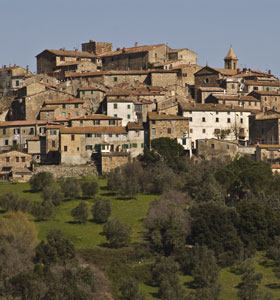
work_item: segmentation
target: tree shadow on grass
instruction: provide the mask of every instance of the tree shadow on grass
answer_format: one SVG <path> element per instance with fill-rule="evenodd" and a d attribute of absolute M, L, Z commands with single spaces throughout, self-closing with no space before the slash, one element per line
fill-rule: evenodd
<path fill-rule="evenodd" d="M 129 196 L 120 196 L 115 199 L 117 200 L 131 200 L 135 199 L 135 197 Z"/>
<path fill-rule="evenodd" d="M 110 197 L 115 196 L 118 194 L 114 192 L 108 192 L 107 193 L 103 193 L 99 194 L 102 196 L 106 196 Z"/>
<path fill-rule="evenodd" d="M 196 285 L 194 280 L 190 280 L 192 281 L 184 282 L 184 284 L 183 285 L 188 288 L 191 289 L 197 289 L 198 288 L 197 283 Z"/>
<path fill-rule="evenodd" d="M 112 248 L 111 244 L 109 243 L 104 242 L 106 243 L 101 243 L 97 246 L 99 246 L 104 248 L 113 249 L 115 248 Z"/>
<path fill-rule="evenodd" d="M 267 259 L 260 261 L 259 264 L 260 265 L 266 268 L 271 268 L 277 266 L 277 262 L 270 260 L 265 260 Z"/>
<path fill-rule="evenodd" d="M 38 193 L 41 191 L 39 190 L 33 190 L 29 189 L 31 190 L 23 190 L 23 193 L 29 193 L 33 194 Z"/>
<path fill-rule="evenodd" d="M 86 223 L 86 222 L 72 221 L 68 221 L 64 223 L 75 225 L 76 224 L 77 225 L 81 225 Z"/>
<path fill-rule="evenodd" d="M 274 283 L 269 283 L 271 284 L 266 284 L 265 286 L 271 289 L 280 289 L 280 284 Z"/>

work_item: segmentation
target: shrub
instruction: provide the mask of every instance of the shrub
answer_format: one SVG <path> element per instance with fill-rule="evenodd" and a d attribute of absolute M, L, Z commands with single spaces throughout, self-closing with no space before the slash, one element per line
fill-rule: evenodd
<path fill-rule="evenodd" d="M 99 199 L 98 198 L 92 207 L 92 213 L 94 221 L 98 223 L 106 223 L 111 214 L 111 207 L 110 200 L 106 199 L 105 200 Z"/>
<path fill-rule="evenodd" d="M 90 198 L 94 197 L 98 192 L 98 182 L 95 180 L 91 180 L 93 181 L 84 181 L 81 183 L 81 187 L 83 196 Z"/>
<path fill-rule="evenodd" d="M 71 211 L 71 215 L 75 221 L 77 221 L 81 223 L 83 223 L 87 221 L 89 213 L 88 212 L 88 207 L 86 203 L 82 202 L 78 205 L 78 206 Z"/>
<path fill-rule="evenodd" d="M 117 219 L 113 219 L 115 220 L 110 220 L 105 224 L 103 228 L 103 232 L 107 239 L 110 243 L 111 247 L 115 248 L 119 248 L 130 245 L 129 244 L 131 239 L 130 236 L 131 230 L 127 225 L 120 223 L 121 222 Z"/>
<path fill-rule="evenodd" d="M 79 180 L 75 178 L 68 178 L 64 179 L 61 179 L 60 181 L 60 185 L 61 189 L 64 193 L 64 197 L 69 199 L 70 198 L 75 198 L 79 197 L 81 189 Z"/>
<path fill-rule="evenodd" d="M 52 173 L 46 172 L 40 172 L 38 173 L 33 175 L 30 180 L 29 183 L 31 187 L 32 190 L 37 191 L 41 191 L 44 187 L 49 186 L 53 184 L 54 180 Z"/>

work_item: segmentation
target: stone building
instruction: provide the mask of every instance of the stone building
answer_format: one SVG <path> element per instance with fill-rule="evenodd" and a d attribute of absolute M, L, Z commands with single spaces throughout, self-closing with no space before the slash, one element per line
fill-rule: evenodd
<path fill-rule="evenodd" d="M 192 148 L 196 148 L 196 140 L 201 139 L 205 139 L 218 138 L 226 140 L 237 140 L 245 144 L 249 141 L 249 116 L 253 113 L 258 113 L 261 111 L 252 109 L 240 107 L 231 107 L 219 104 L 206 104 L 193 103 L 189 104 L 179 104 L 179 112 L 185 117 L 189 119 L 189 137 L 192 142 Z"/>
<path fill-rule="evenodd" d="M 232 70 L 237 70 L 238 68 L 238 59 L 233 50 L 231 46 L 229 50 L 229 51 L 225 58 L 224 59 L 225 67 L 223 68 L 227 69 Z"/>
<path fill-rule="evenodd" d="M 79 117 L 75 117 L 71 118 L 70 123 L 71 127 L 91 126 L 95 125 L 100 126 L 122 126 L 122 119 L 117 117 L 108 116 L 108 115 L 99 114 L 96 114 L 92 115 L 86 115 Z"/>
<path fill-rule="evenodd" d="M 60 151 L 59 153 L 60 145 L 60 132 L 61 128 L 64 128 L 64 125 L 57 124 L 55 125 L 47 125 L 46 128 L 46 135 L 45 133 L 46 139 L 46 148 L 45 146 L 46 162 L 49 163 L 58 164 L 60 160 Z"/>
<path fill-rule="evenodd" d="M 126 164 L 130 161 L 130 154 L 127 152 L 104 152 L 102 151 L 100 156 L 101 156 L 100 168 L 99 171 L 101 174 L 105 174 L 116 168 Z"/>
<path fill-rule="evenodd" d="M 82 99 L 76 98 L 70 98 L 72 99 L 62 100 L 48 100 L 44 102 L 44 106 L 41 108 L 40 113 L 40 120 L 53 121 L 57 119 L 59 117 L 73 117 L 82 116 L 85 114 L 86 110 L 84 107 L 84 102 L 86 102 Z"/>
<path fill-rule="evenodd" d="M 15 66 L 11 67 L 6 67 L 0 68 L 0 97 L 5 96 L 10 92 L 14 92 L 21 88 L 25 85 L 25 79 L 30 73 L 28 68 L 25 69 L 19 66 Z"/>
<path fill-rule="evenodd" d="M 139 128 L 131 127 L 130 128 L 113 126 L 91 126 L 89 127 L 67 127 L 60 129 L 60 143 L 61 163 L 68 164 L 84 164 L 94 160 L 94 157 L 102 152 L 129 152 L 132 156 L 136 155 L 144 149 L 144 130 Z"/>
<path fill-rule="evenodd" d="M 254 91 L 249 94 L 250 95 L 256 98 L 260 102 L 260 106 L 262 110 L 273 110 L 280 111 L 280 90 L 279 92 L 273 91 Z"/>
<path fill-rule="evenodd" d="M 200 87 L 197 91 L 197 98 L 200 104 L 201 103 L 205 103 L 205 99 L 212 95 L 212 94 L 219 95 L 225 94 L 225 89 L 218 87 Z"/>
<path fill-rule="evenodd" d="M 182 144 L 185 149 L 188 150 L 190 145 L 189 142 L 189 119 L 185 117 L 174 115 L 168 115 L 160 114 L 154 112 L 148 113 L 148 142 L 149 146 L 152 140 L 157 138 L 166 137 L 173 139 L 176 139 L 178 143 Z"/>
<path fill-rule="evenodd" d="M 31 167 L 32 156 L 26 153 L 25 153 L 18 151 L 11 151 L 0 154 L 0 178 L 3 180 L 8 180 L 27 181 L 31 178 L 32 174 L 31 169 L 30 171 Z"/>
<path fill-rule="evenodd" d="M 113 50 L 113 46 L 112 43 L 104 42 L 97 42 L 93 40 L 88 40 L 90 41 L 86 43 L 82 43 L 82 51 L 87 52 L 94 53 L 92 54 L 99 55 L 105 52 L 110 52 Z"/>
<path fill-rule="evenodd" d="M 259 114 L 250 116 L 250 140 L 251 144 L 266 144 L 275 145 L 280 144 L 280 125 L 279 127 L 280 121 L 279 122 L 280 117 L 280 113 L 275 111 L 270 110 Z"/>
<path fill-rule="evenodd" d="M 256 91 L 263 92 L 276 92 L 280 93 L 280 81 L 272 79 L 273 80 L 268 80 L 265 78 L 266 80 L 245 80 L 244 83 L 244 92 L 249 93 L 254 92 L 252 91 L 258 92 Z"/>
<path fill-rule="evenodd" d="M 18 145 L 22 148 L 27 148 L 27 140 L 36 136 L 45 136 L 45 129 L 47 122 L 39 120 L 38 121 L 12 121 L 0 122 L 0 151 L 5 151 L 10 149 L 14 145 Z"/>
<path fill-rule="evenodd" d="M 107 92 L 105 88 L 95 87 L 91 87 L 87 86 L 89 87 L 79 87 L 78 92 L 78 97 L 84 99 L 89 99 L 92 105 L 92 113 L 96 113 L 100 107 L 100 103 L 104 100 L 106 92 Z"/>
<path fill-rule="evenodd" d="M 101 60 L 94 54 L 90 52 L 82 51 L 71 51 L 63 49 L 57 50 L 47 49 L 42 52 L 36 56 L 37 62 L 37 74 L 44 73 L 50 74 L 54 72 L 58 67 L 67 63 L 73 63 L 81 61 L 84 62 L 92 62 L 97 66 L 101 66 Z"/>
<path fill-rule="evenodd" d="M 209 97 L 205 99 L 205 103 L 221 104 L 224 105 L 234 107 L 241 107 L 251 109 L 256 109 L 261 110 L 261 101 L 257 97 L 249 96 L 234 95 L 224 94 L 218 94 L 212 93 Z"/>
<path fill-rule="evenodd" d="M 197 53 L 189 49 L 185 48 L 186 49 L 170 49 L 167 54 L 167 57 L 169 61 L 180 61 L 181 64 L 196 65 L 197 63 Z"/>

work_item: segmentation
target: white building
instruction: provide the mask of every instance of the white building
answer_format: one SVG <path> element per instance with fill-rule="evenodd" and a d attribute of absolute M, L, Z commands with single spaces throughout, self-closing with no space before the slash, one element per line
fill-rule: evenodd
<path fill-rule="evenodd" d="M 246 144 L 249 139 L 249 115 L 260 112 L 261 111 L 238 107 L 230 107 L 218 104 L 204 104 L 192 103 L 190 104 L 181 104 L 180 107 L 182 115 L 189 118 L 189 136 L 192 142 L 192 148 L 196 148 L 196 140 L 201 139 L 219 138 L 227 140 L 238 140 Z"/>
<path fill-rule="evenodd" d="M 135 105 L 133 101 L 133 100 L 128 99 L 119 97 L 108 97 L 107 100 L 107 109 L 106 114 L 113 117 L 118 118 L 122 118 L 122 126 L 126 126 L 128 122 L 137 122 L 137 117 L 135 109 Z"/>

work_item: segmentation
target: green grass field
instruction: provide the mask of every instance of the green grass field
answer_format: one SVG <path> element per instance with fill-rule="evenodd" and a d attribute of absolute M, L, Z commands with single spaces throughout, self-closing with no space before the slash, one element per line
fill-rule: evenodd
<path fill-rule="evenodd" d="M 35 222 L 38 230 L 38 236 L 39 240 L 45 239 L 48 232 L 54 228 L 62 230 L 65 234 L 74 244 L 77 249 L 90 249 L 95 251 L 97 259 L 105 259 L 115 253 L 116 256 L 120 254 L 120 250 L 111 250 L 102 246 L 106 241 L 105 237 L 101 234 L 103 226 L 94 223 L 90 217 L 89 221 L 84 224 L 80 224 L 74 223 L 70 213 L 73 208 L 81 201 L 85 201 L 91 209 L 94 200 L 86 199 L 75 199 L 73 200 L 64 202 L 54 209 L 54 215 L 47 221 Z M 142 220 L 146 215 L 149 203 L 159 196 L 153 195 L 139 195 L 134 199 L 128 199 L 124 198 L 119 195 L 111 193 L 106 189 L 106 180 L 102 179 L 98 179 L 100 187 L 98 197 L 111 200 L 112 212 L 111 218 L 117 218 L 122 222 L 131 226 L 132 230 L 132 243 L 143 241 L 143 233 L 144 229 Z M 258 253 L 254 261 L 256 271 L 263 273 L 263 279 L 260 288 L 264 291 L 269 292 L 273 295 L 273 299 L 280 299 L 280 281 L 274 276 L 272 262 L 267 262 L 262 253 Z M 220 300 L 237 300 L 237 287 L 241 280 L 241 276 L 236 275 L 230 272 L 230 268 L 223 268 L 220 273 L 221 292 L 220 296 Z M 18 183 L 14 184 L 8 183 L 0 183 L 0 194 L 8 192 L 12 192 L 16 193 L 22 197 L 27 198 L 33 201 L 42 201 L 40 193 L 33 193 L 28 183 Z M 144 282 L 139 285 L 148 300 L 158 299 L 157 294 L 159 288 L 147 285 Z M 186 283 L 193 281 L 190 276 L 180 276 L 180 280 L 185 287 L 187 292 L 191 292 Z M 130 269 L 136 272 L 140 266 L 129 266 Z M 31 215 L 29 219 L 33 220 Z"/>

